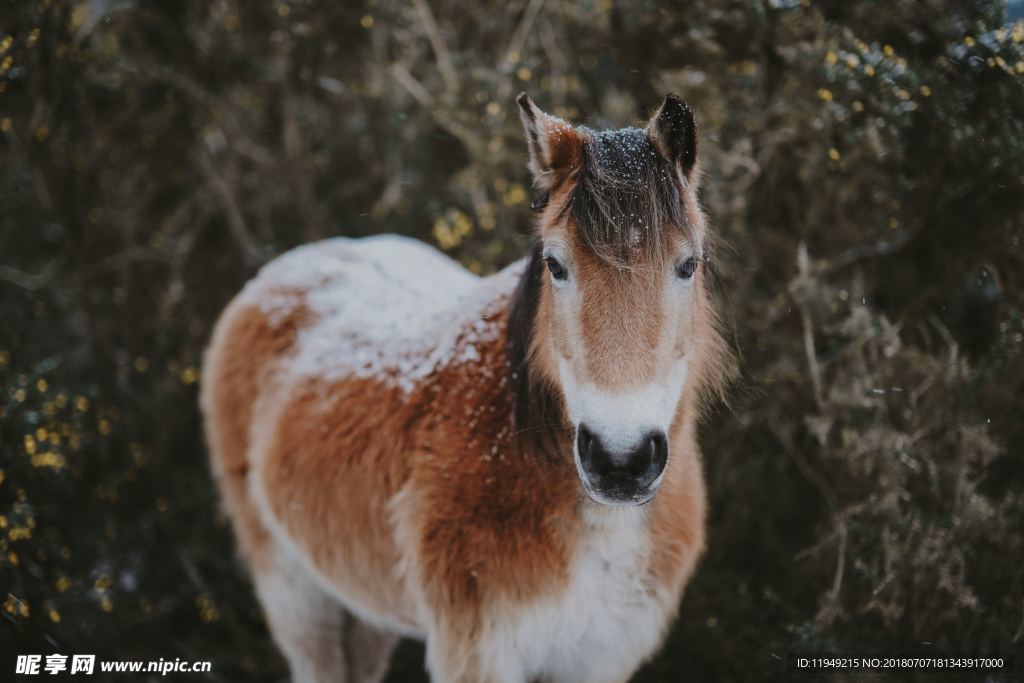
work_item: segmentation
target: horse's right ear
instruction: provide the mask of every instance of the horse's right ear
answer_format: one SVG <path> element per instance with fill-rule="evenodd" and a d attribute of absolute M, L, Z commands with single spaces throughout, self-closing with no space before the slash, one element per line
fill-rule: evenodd
<path fill-rule="evenodd" d="M 581 163 L 583 135 L 562 119 L 546 114 L 538 108 L 525 92 L 516 97 L 525 130 L 529 149 L 529 167 L 533 174 L 535 184 L 544 190 L 551 190 L 572 173 Z"/>

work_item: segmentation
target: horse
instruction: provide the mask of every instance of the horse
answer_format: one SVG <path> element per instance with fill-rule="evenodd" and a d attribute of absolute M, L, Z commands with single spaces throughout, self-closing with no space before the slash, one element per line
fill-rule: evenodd
<path fill-rule="evenodd" d="M 478 277 L 425 243 L 402 237 L 335 238 L 297 248 L 265 265 L 223 311 L 205 355 L 201 402 L 213 473 L 274 640 L 297 681 L 380 681 L 396 643 L 402 636 L 425 640 L 427 670 L 436 683 L 624 682 L 660 647 L 705 544 L 706 495 L 696 429 L 703 409 L 722 383 L 725 352 L 710 288 L 711 237 L 698 200 L 697 125 L 686 102 L 670 93 L 644 128 L 597 131 L 542 112 L 525 93 L 517 98 L 538 197 L 533 240 L 525 258 L 488 277 Z"/>

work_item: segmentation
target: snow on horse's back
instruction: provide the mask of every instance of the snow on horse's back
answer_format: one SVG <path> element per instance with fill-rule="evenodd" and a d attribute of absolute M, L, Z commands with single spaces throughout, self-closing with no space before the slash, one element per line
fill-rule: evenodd
<path fill-rule="evenodd" d="M 488 282 L 424 243 L 394 234 L 355 239 L 336 238 L 296 248 L 267 265 L 243 292 L 242 301 L 255 303 L 271 321 L 302 306 L 312 319 L 297 340 L 298 347 L 288 364 L 288 370 L 297 375 L 316 375 L 322 378 L 362 377 L 397 383 L 407 392 L 438 365 L 459 360 L 453 356 L 463 325 L 481 333 L 478 320 L 495 292 Z M 475 353 L 471 342 L 461 345 L 464 354 Z"/>

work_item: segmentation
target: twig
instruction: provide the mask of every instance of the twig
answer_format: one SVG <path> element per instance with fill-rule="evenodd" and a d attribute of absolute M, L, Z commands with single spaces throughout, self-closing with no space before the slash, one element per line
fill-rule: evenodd
<path fill-rule="evenodd" d="M 848 532 L 845 515 L 839 519 L 838 531 L 839 535 L 839 542 L 836 571 L 831 592 L 829 598 L 834 601 L 838 600 L 843 579 L 848 536 Z"/>
<path fill-rule="evenodd" d="M 430 111 L 436 123 L 463 143 L 475 158 L 483 158 L 484 147 L 476 135 L 452 116 L 446 108 L 440 105 L 427 90 L 409 71 L 404 65 L 395 62 L 390 70 L 393 77 L 421 106 Z"/>
<path fill-rule="evenodd" d="M 10 266 L 0 265 L 0 279 L 29 291 L 36 291 L 43 288 L 49 283 L 60 264 L 63 260 L 63 256 L 59 256 L 50 261 L 36 273 L 28 273 Z"/>
<path fill-rule="evenodd" d="M 801 296 L 798 304 L 800 309 L 803 325 L 803 338 L 809 373 L 811 380 L 815 402 L 819 410 L 824 406 L 819 363 L 816 353 L 813 327 L 808 306 Z M 798 267 L 801 280 L 806 284 L 810 284 L 810 271 L 809 258 L 805 241 L 801 241 L 798 247 Z"/>
<path fill-rule="evenodd" d="M 822 273 L 841 268 L 863 259 L 887 255 L 899 250 L 909 242 L 911 231 L 903 231 L 890 238 L 852 248 L 833 258 L 818 265 L 817 272 Z"/>
<path fill-rule="evenodd" d="M 441 75 L 445 83 L 446 94 L 446 100 L 453 101 L 458 90 L 458 78 L 449 52 L 441 36 L 439 28 L 431 11 L 425 0 L 412 0 L 413 5 L 418 13 L 426 34 L 436 58 Z"/>
<path fill-rule="evenodd" d="M 525 10 L 522 18 L 516 28 L 504 54 L 499 55 L 500 60 L 506 60 L 509 55 L 520 55 L 530 30 L 545 0 L 530 0 Z"/>
<path fill-rule="evenodd" d="M 304 228 L 307 241 L 312 241 L 323 227 L 325 222 L 312 191 L 314 183 L 308 172 L 304 163 L 304 149 L 301 130 L 298 120 L 294 94 L 290 82 L 290 73 L 291 56 L 289 43 L 284 40 L 278 50 L 278 78 L 281 95 L 282 141 L 285 160 L 289 170 L 287 178 L 304 223 Z"/>
<path fill-rule="evenodd" d="M 201 149 L 198 155 L 199 165 L 204 175 L 211 184 L 221 203 L 231 233 L 242 250 L 245 259 L 248 265 L 257 265 L 263 261 L 261 250 L 252 237 L 233 189 L 224 177 L 215 167 L 212 159 L 206 149 Z"/>
<path fill-rule="evenodd" d="M 504 53 L 500 54 L 497 69 L 497 73 L 504 73 L 503 64 L 512 56 L 518 58 L 521 54 L 527 38 L 534 22 L 545 0 L 530 0 L 517 27 L 514 32 Z M 510 78 L 502 78 L 499 82 L 499 87 L 497 93 L 497 101 L 503 103 L 510 97 L 510 86 L 514 81 Z"/>

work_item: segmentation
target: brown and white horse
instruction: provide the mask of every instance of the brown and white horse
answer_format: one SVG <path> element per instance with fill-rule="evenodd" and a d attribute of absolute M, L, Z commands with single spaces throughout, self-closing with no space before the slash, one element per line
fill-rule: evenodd
<path fill-rule="evenodd" d="M 432 680 L 465 683 L 620 682 L 657 650 L 704 545 L 705 492 L 696 429 L 701 402 L 719 383 L 722 349 L 706 279 L 708 236 L 696 194 L 696 126 L 687 104 L 670 94 L 646 128 L 596 132 L 545 114 L 524 94 L 518 100 L 530 150 L 530 168 L 541 191 L 535 241 L 528 258 L 481 279 L 423 243 L 395 236 L 329 240 L 296 249 L 267 265 L 223 313 L 206 356 L 202 403 L 213 468 L 272 633 L 298 681 L 379 681 L 399 635 L 425 639 Z"/>

